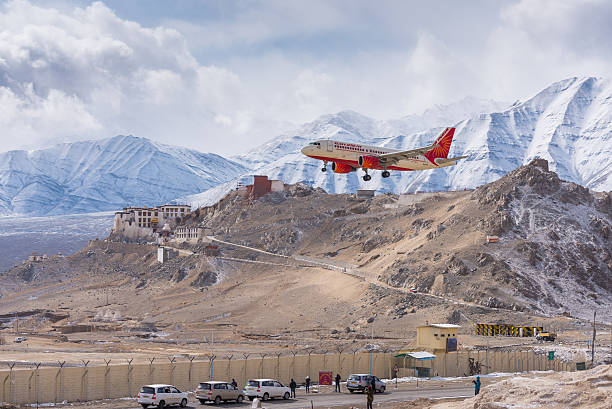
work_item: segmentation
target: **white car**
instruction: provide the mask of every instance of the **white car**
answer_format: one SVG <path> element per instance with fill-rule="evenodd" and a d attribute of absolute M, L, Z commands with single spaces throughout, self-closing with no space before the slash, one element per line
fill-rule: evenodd
<path fill-rule="evenodd" d="M 138 403 L 145 409 L 150 406 L 157 406 L 157 408 L 162 409 L 167 406 L 172 405 L 179 405 L 183 408 L 187 406 L 188 398 L 188 393 L 182 392 L 172 385 L 160 384 L 156 384 L 152 385 L 147 385 L 142 387 L 138 395 Z"/>
<path fill-rule="evenodd" d="M 244 388 L 244 393 L 250 400 L 254 400 L 257 397 L 265 401 L 277 397 L 281 397 L 286 400 L 290 398 L 290 389 L 278 381 L 271 379 L 252 379 L 247 382 Z"/>

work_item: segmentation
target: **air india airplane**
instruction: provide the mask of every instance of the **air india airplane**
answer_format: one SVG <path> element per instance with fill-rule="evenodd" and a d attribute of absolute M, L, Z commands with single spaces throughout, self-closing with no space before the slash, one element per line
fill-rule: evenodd
<path fill-rule="evenodd" d="M 424 170 L 456 165 L 458 160 L 466 158 L 466 156 L 447 158 L 456 128 L 449 127 L 444 130 L 431 146 L 427 147 L 404 151 L 394 149 L 348 143 L 330 140 L 320 140 L 310 143 L 301 150 L 305 156 L 324 161 L 322 172 L 327 171 L 327 162 L 332 162 L 332 171 L 336 173 L 347 173 L 355 171 L 361 167 L 365 173 L 362 180 L 369 181 L 372 177 L 368 174 L 368 170 L 383 170 L 382 177 L 386 178 L 390 176 L 389 170 L 406 171 Z"/>

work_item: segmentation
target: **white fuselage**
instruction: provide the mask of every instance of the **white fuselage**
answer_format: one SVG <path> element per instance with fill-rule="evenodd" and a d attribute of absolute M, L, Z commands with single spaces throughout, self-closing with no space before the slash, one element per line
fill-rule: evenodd
<path fill-rule="evenodd" d="M 395 149 L 365 145 L 329 140 L 318 140 L 313 144 L 309 144 L 301 150 L 303 154 L 310 157 L 328 162 L 340 162 L 348 164 L 354 167 L 359 167 L 358 160 L 360 156 L 373 156 L 402 151 Z M 391 170 L 423 170 L 452 165 L 454 163 L 447 163 L 440 165 L 433 163 L 422 154 L 415 154 L 408 158 L 397 161 L 391 166 L 387 168 Z"/>

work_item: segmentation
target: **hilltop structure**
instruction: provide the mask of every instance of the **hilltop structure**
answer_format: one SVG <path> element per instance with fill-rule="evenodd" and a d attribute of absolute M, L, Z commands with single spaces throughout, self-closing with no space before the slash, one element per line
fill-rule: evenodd
<path fill-rule="evenodd" d="M 115 213 L 113 229 L 111 231 L 111 236 L 117 236 L 129 240 L 143 240 L 156 239 L 160 237 L 163 229 L 167 232 L 174 230 L 181 219 L 191 212 L 191 206 L 184 204 L 167 204 L 152 208 L 146 207 L 127 207 Z"/>

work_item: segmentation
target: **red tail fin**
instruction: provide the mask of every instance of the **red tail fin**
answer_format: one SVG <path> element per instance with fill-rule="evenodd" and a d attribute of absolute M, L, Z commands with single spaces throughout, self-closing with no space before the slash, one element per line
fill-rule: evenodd
<path fill-rule="evenodd" d="M 447 158 L 450 150 L 451 145 L 455 130 L 455 128 L 450 127 L 445 129 L 435 141 L 433 145 L 439 145 L 439 147 L 434 148 L 425 154 L 428 159 L 432 160 L 436 158 Z"/>

